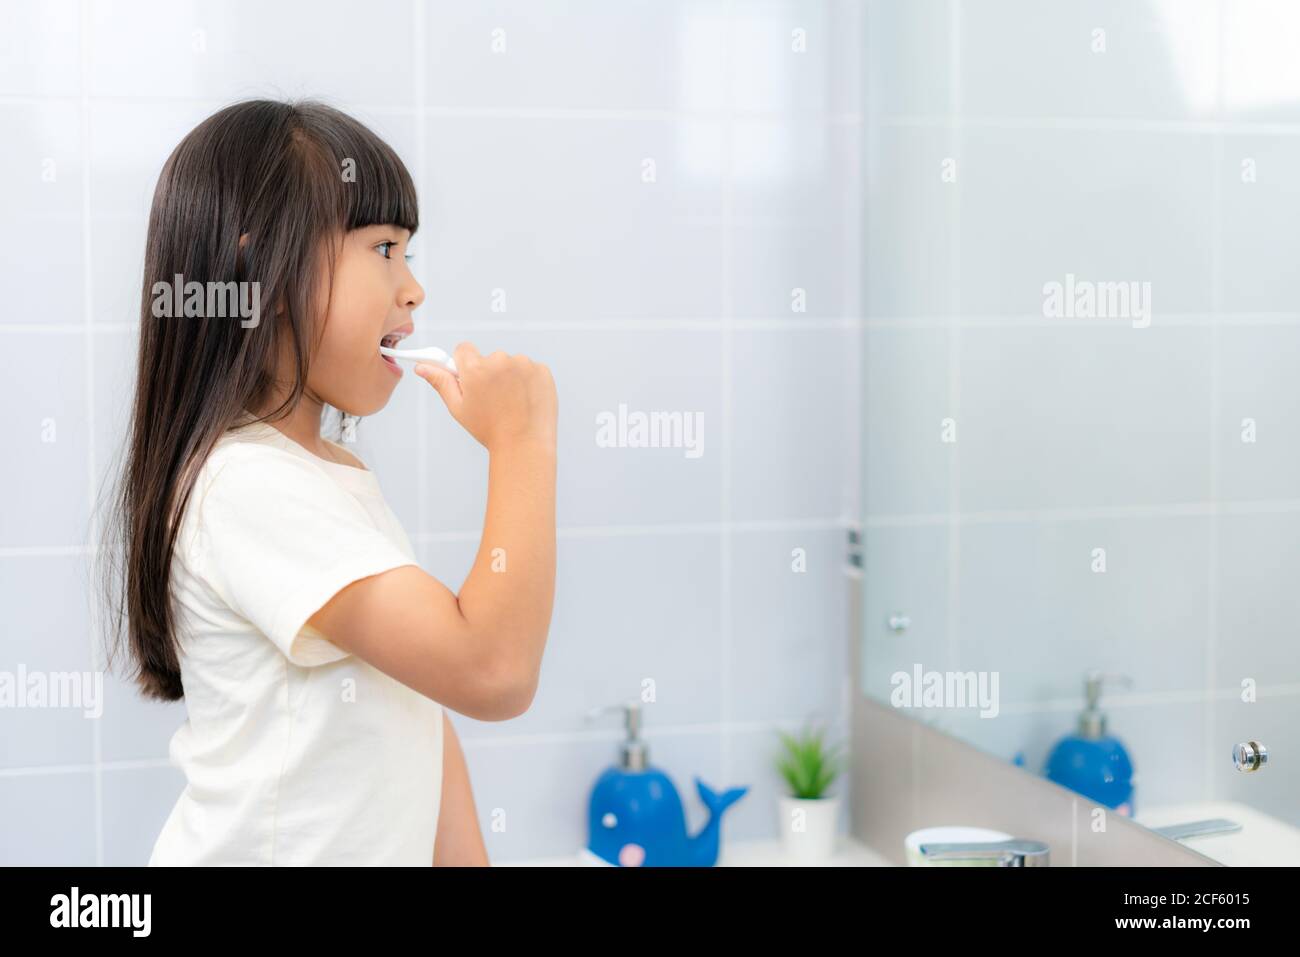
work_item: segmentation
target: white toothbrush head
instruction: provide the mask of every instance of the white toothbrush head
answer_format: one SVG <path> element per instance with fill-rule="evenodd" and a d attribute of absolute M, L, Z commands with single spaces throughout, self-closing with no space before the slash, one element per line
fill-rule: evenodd
<path fill-rule="evenodd" d="M 443 350 L 432 346 L 420 348 L 404 349 L 392 348 L 380 345 L 379 350 L 380 354 L 399 361 L 420 362 L 427 362 L 441 366 L 457 376 L 458 372 L 452 357 Z"/>

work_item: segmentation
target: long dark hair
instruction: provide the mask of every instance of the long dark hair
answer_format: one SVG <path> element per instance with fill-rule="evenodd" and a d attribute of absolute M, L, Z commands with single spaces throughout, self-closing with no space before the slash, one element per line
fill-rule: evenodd
<path fill-rule="evenodd" d="M 389 223 L 415 232 L 418 226 L 417 194 L 408 171 L 391 148 L 363 124 L 322 102 L 251 100 L 222 108 L 184 137 L 163 166 L 153 198 L 146 241 L 136 383 L 124 461 L 112 494 L 102 553 L 110 663 L 125 640 L 134 669 L 131 676 L 144 697 L 171 701 L 183 697 L 171 586 L 171 556 L 199 469 L 222 434 L 247 412 L 264 406 L 273 395 L 276 360 L 286 336 L 293 358 L 291 391 L 261 421 L 275 421 L 290 413 L 304 394 L 309 360 L 327 304 L 317 292 L 322 277 L 333 278 L 335 244 L 347 230 Z M 215 316 L 156 318 L 154 284 L 171 284 L 178 274 L 187 283 L 258 283 L 261 316 L 256 324 Z"/>

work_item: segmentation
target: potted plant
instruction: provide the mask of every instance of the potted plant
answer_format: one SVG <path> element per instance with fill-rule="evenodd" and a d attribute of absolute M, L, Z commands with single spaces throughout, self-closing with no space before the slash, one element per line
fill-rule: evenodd
<path fill-rule="evenodd" d="M 838 747 L 825 744 L 823 728 L 810 727 L 797 737 L 778 730 L 784 746 L 776 765 L 789 793 L 780 798 L 780 833 L 786 852 L 803 863 L 824 860 L 834 853 L 839 813 L 840 798 L 826 793 L 844 766 Z"/>

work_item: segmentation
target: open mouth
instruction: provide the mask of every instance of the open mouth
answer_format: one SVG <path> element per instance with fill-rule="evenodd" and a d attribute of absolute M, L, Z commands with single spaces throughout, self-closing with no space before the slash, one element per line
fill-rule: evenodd
<path fill-rule="evenodd" d="M 399 330 L 387 334 L 382 337 L 380 341 L 380 347 L 396 348 L 407 333 Z M 401 369 L 392 357 L 380 355 L 384 362 L 400 373 Z"/>

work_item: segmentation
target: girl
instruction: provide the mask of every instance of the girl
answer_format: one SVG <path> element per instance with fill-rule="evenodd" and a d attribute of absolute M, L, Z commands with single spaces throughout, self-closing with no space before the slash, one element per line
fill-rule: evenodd
<path fill-rule="evenodd" d="M 413 332 L 412 312 L 424 298 L 404 255 L 419 218 L 410 174 L 389 146 L 356 120 L 318 103 L 257 100 L 224 108 L 188 134 L 167 160 L 157 185 L 148 226 L 137 380 L 125 462 L 114 501 L 112 556 L 114 651 L 125 643 L 139 688 L 149 698 L 186 701 L 187 720 L 170 741 L 170 756 L 188 780 L 153 849 L 149 864 L 487 864 L 463 755 L 443 706 L 481 720 L 505 720 L 526 711 L 535 692 L 553 604 L 555 555 L 556 392 L 549 369 L 520 355 L 481 355 L 467 342 L 453 351 L 459 375 L 423 363 L 414 370 L 436 390 L 452 417 L 489 451 L 489 489 L 484 531 L 475 563 L 458 596 L 420 569 L 411 545 L 365 464 L 320 434 L 326 405 L 350 416 L 372 415 L 385 405 L 403 371 L 377 348 Z M 175 282 L 253 284 L 263 316 L 186 306 L 185 316 L 168 316 L 153 288 Z"/>

